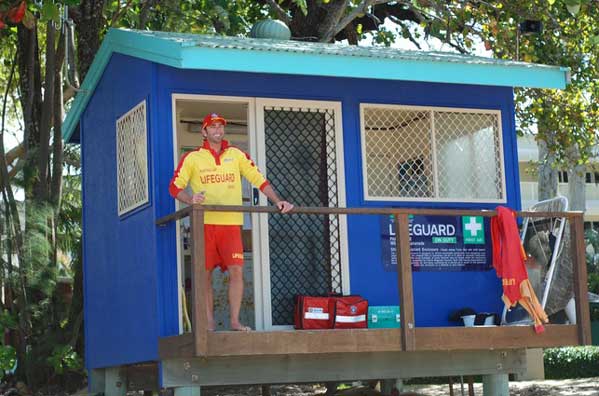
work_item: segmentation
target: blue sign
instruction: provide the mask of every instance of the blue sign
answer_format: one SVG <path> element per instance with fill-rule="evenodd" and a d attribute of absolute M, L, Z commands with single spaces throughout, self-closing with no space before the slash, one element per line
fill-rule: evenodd
<path fill-rule="evenodd" d="M 409 222 L 411 261 L 413 271 L 485 271 L 492 269 L 492 248 L 489 219 L 479 216 L 409 216 Z M 382 258 L 383 266 L 386 271 L 397 271 L 397 240 L 395 230 L 395 217 L 391 216 L 381 216 Z"/>

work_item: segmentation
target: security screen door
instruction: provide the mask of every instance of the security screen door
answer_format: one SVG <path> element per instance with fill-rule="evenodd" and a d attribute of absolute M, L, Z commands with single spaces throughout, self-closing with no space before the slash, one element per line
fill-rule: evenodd
<path fill-rule="evenodd" d="M 259 165 L 280 196 L 298 206 L 307 207 L 330 207 L 345 206 L 340 104 L 330 102 L 266 100 L 259 99 L 256 103 Z M 297 294 L 320 295 L 332 292 L 348 292 L 346 233 L 345 217 L 330 215 L 277 215 L 261 216 L 260 232 L 261 236 L 262 277 L 265 329 L 289 326 L 293 324 L 293 299 Z M 262 196 L 262 204 L 267 204 Z"/>

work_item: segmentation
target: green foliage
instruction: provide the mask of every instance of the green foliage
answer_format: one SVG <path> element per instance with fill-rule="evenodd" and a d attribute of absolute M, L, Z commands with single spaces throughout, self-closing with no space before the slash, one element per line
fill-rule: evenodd
<path fill-rule="evenodd" d="M 45 1 L 42 6 L 40 16 L 41 14 L 41 22 L 51 21 L 50 20 L 56 23 L 60 23 L 60 10 L 59 5 L 53 2 Z"/>
<path fill-rule="evenodd" d="M 106 10 L 108 20 L 113 20 L 112 27 L 124 27 L 136 29 L 142 28 L 157 31 L 168 31 L 175 32 L 224 34 L 233 36 L 247 33 L 255 21 L 263 18 L 267 15 L 267 11 L 260 3 L 246 1 L 210 0 L 197 1 L 193 0 L 176 0 L 156 1 L 134 0 L 127 3 L 127 8 L 123 8 L 122 2 L 117 0 L 107 2 Z M 152 7 L 147 8 L 147 4 L 156 4 Z"/>
<path fill-rule="evenodd" d="M 595 304 L 590 304 L 590 320 L 593 322 L 599 322 L 599 304 L 593 303 Z"/>
<path fill-rule="evenodd" d="M 13 371 L 16 365 L 17 358 L 16 356 L 16 352 L 15 348 L 9 345 L 0 345 L 0 381 L 4 377 L 6 373 Z"/>
<path fill-rule="evenodd" d="M 599 295 L 599 232 L 593 229 L 590 229 L 585 232 L 585 241 L 587 248 L 586 257 L 588 280 L 588 290 Z"/>
<path fill-rule="evenodd" d="M 72 345 L 61 345 L 54 347 L 51 356 L 47 358 L 47 361 L 57 374 L 64 374 L 66 370 L 79 370 L 83 368 L 83 364 L 82 360 L 78 355 L 73 349 Z"/>
<path fill-rule="evenodd" d="M 595 346 L 584 346 L 580 347 L 574 347 L 552 348 L 544 350 L 544 359 L 545 375 L 547 379 L 583 378 L 596 376 L 599 371 L 599 347 Z"/>
<path fill-rule="evenodd" d="M 557 162 L 567 167 L 587 162 L 594 155 L 592 149 L 597 143 L 597 134 L 599 130 L 599 86 L 596 82 L 599 78 L 599 48 L 596 43 L 596 15 L 599 10 L 597 2 L 583 4 L 575 19 L 562 1 L 556 1 L 553 5 L 543 6 L 538 1 L 508 3 L 501 14 L 489 18 L 483 26 L 483 36 L 491 45 L 496 56 L 515 60 L 517 52 L 520 60 L 569 67 L 571 72 L 571 83 L 563 90 L 516 89 L 517 114 L 521 131 L 538 131 L 538 138 L 548 142 L 550 151 L 555 153 Z M 525 19 L 539 20 L 543 25 L 543 31 L 539 34 L 523 35 L 517 36 L 516 23 Z M 568 151 L 572 147 L 576 147 L 576 155 L 572 156 Z M 519 41 L 518 49 L 515 44 Z"/>
<path fill-rule="evenodd" d="M 16 351 L 14 347 L 9 345 L 5 345 L 3 339 L 0 343 L 0 380 L 3 378 L 5 373 L 13 370 L 16 363 Z M 5 334 L 9 331 L 17 328 L 17 322 L 15 317 L 6 310 L 3 310 L 0 314 L 0 334 Z"/>
<path fill-rule="evenodd" d="M 585 230 L 585 243 L 587 247 L 586 252 L 586 258 L 588 281 L 588 291 L 599 295 L 599 232 L 593 229 Z M 590 308 L 591 318 L 592 321 L 599 321 L 599 305 L 595 304 L 591 304 Z"/>
<path fill-rule="evenodd" d="M 304 15 L 307 15 L 308 10 L 307 9 L 307 4 L 306 0 L 292 0 L 292 1 L 301 11 Z M 323 1 L 324 4 L 329 3 Z"/>

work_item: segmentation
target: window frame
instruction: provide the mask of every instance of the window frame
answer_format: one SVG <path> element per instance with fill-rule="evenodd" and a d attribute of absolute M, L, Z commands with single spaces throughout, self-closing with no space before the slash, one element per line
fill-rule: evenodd
<path fill-rule="evenodd" d="M 361 163 L 362 186 L 363 192 L 362 196 L 364 201 L 371 202 L 381 201 L 388 202 L 418 202 L 451 203 L 491 203 L 496 204 L 503 203 L 507 203 L 506 176 L 505 171 L 505 155 L 503 139 L 502 110 L 453 107 L 422 106 L 374 103 L 360 103 L 359 108 L 359 120 Z M 431 141 L 432 161 L 433 177 L 432 184 L 434 191 L 435 197 L 421 198 L 423 197 L 392 197 L 370 196 L 368 186 L 368 176 L 366 158 L 366 133 L 364 119 L 364 111 L 369 108 L 417 111 L 426 111 L 430 112 L 431 125 L 430 127 L 432 132 Z M 444 198 L 438 197 L 439 192 L 438 167 L 437 162 L 435 120 L 434 112 L 490 114 L 497 117 L 499 154 L 501 178 L 500 193 L 501 197 L 497 199 L 453 198 Z"/>

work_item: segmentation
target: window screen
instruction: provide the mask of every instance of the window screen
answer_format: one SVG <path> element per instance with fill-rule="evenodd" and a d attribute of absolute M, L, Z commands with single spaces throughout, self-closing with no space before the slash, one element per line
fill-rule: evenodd
<path fill-rule="evenodd" d="M 505 187 L 503 170 L 500 119 L 500 112 L 496 111 L 450 109 L 362 104 L 361 109 L 362 143 L 365 199 L 374 200 L 429 200 L 452 201 L 505 201 Z"/>
<path fill-rule="evenodd" d="M 116 125 L 117 167 L 118 205 L 118 212 L 120 216 L 148 202 L 147 136 L 146 111 L 146 102 L 143 101 L 117 120 Z"/>

